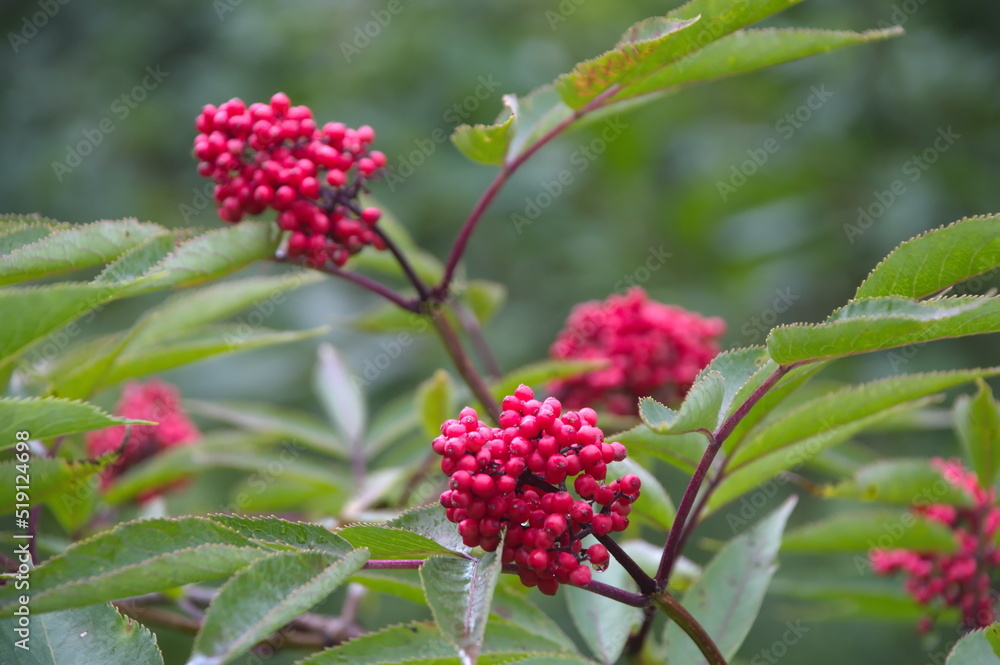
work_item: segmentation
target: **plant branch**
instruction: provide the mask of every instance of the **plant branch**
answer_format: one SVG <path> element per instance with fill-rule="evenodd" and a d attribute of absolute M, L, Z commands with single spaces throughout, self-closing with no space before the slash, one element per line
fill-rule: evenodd
<path fill-rule="evenodd" d="M 372 228 L 377 235 L 385 242 L 386 246 L 394 256 L 407 277 L 418 293 L 420 301 L 427 301 L 429 298 L 429 290 L 423 281 L 416 272 L 412 265 L 400 249 L 384 231 L 376 224 Z"/>
<path fill-rule="evenodd" d="M 428 307 L 427 314 L 435 326 L 442 341 L 456 368 L 476 397 L 487 411 L 494 422 L 498 422 L 501 409 L 485 381 L 471 361 L 461 343 L 455 331 L 450 324 L 442 307 L 432 304 Z"/>
<path fill-rule="evenodd" d="M 463 225 L 450 252 L 442 280 L 434 290 L 436 295 L 447 292 L 455 271 L 470 238 L 478 222 L 505 183 L 522 164 L 541 148 L 578 120 L 589 113 L 600 108 L 605 102 L 617 92 L 620 87 L 614 84 L 552 128 L 511 161 L 505 162 L 501 170 L 477 202 Z"/>
<path fill-rule="evenodd" d="M 681 605 L 677 599 L 667 592 L 663 592 L 655 601 L 657 606 L 689 636 L 703 654 L 710 665 L 727 665 L 726 659 L 712 639 L 705 630 L 689 612 Z"/>
<path fill-rule="evenodd" d="M 614 539 L 607 535 L 599 536 L 594 536 L 609 552 L 629 574 L 639 587 L 640 593 L 647 596 L 656 592 L 656 582 L 644 571 L 637 564 L 618 544 Z"/>
<path fill-rule="evenodd" d="M 331 265 L 315 266 L 309 264 L 301 257 L 294 258 L 279 253 L 275 255 L 274 260 L 280 262 L 287 263 L 317 270 L 336 277 L 350 281 L 390 301 L 405 310 L 416 313 L 420 311 L 419 301 L 406 298 L 380 282 L 361 274 L 339 268 Z"/>
<path fill-rule="evenodd" d="M 455 298 L 452 303 L 452 307 L 463 328 L 469 336 L 477 355 L 485 368 L 489 380 L 496 380 L 502 377 L 503 372 L 485 338 L 479 322 L 474 313 L 459 300 Z"/>
<path fill-rule="evenodd" d="M 665 588 L 667 580 L 680 550 L 683 535 L 686 529 L 689 515 L 709 469 L 723 443 L 750 411 L 771 388 L 792 369 L 793 365 L 777 367 L 774 371 L 719 428 L 714 435 L 709 434 L 709 443 L 684 493 L 666 542 L 658 571 L 655 579 L 660 588 Z"/>

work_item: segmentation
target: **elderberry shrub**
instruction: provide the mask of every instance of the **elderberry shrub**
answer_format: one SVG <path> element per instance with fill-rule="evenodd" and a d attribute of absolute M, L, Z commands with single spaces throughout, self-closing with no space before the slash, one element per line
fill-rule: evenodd
<path fill-rule="evenodd" d="M 551 397 L 538 401 L 529 387 L 521 384 L 513 394 L 504 398 L 498 427 L 489 427 L 470 406 L 461 411 L 459 419 L 446 421 L 431 446 L 442 457 L 441 470 L 450 477 L 449 488 L 439 497 L 448 520 L 456 524 L 465 545 L 495 552 L 501 544 L 501 531 L 506 528 L 501 557 L 503 562 L 516 564 L 521 582 L 552 596 L 560 584 L 587 585 L 591 580 L 591 569 L 604 570 L 610 559 L 607 548 L 598 542 L 584 549 L 581 541 L 589 534 L 600 537 L 627 529 L 632 504 L 640 494 L 641 480 L 632 473 L 607 483 L 607 464 L 626 458 L 626 447 L 619 442 L 605 443 L 595 410 L 563 411 L 560 401 Z M 571 478 L 576 499 L 566 487 Z"/>

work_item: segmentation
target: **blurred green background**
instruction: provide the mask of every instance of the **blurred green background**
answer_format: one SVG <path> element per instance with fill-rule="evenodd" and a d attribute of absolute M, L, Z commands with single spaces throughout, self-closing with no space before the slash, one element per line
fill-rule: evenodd
<path fill-rule="evenodd" d="M 564 136 L 539 154 L 510 182 L 477 231 L 466 256 L 470 276 L 504 282 L 510 298 L 486 332 L 507 369 L 541 358 L 574 302 L 606 297 L 644 265 L 651 251 L 670 254 L 644 284 L 654 298 L 727 319 L 726 348 L 761 342 L 774 323 L 817 320 L 847 300 L 869 269 L 896 244 L 924 230 L 967 216 L 1000 211 L 1000 123 L 998 119 L 1000 4 L 981 2 L 810 0 L 768 23 L 859 30 L 903 23 L 905 37 L 841 51 L 670 96 L 621 117 L 625 128 L 594 161 L 576 152 L 599 136 L 600 125 Z M 675 3 L 574 0 L 485 4 L 401 1 L 401 11 L 382 26 L 375 17 L 389 2 L 87 2 L 46 3 L 6 1 L 0 9 L 5 41 L 0 66 L 0 209 L 78 222 L 133 216 L 171 226 L 220 224 L 211 206 L 198 207 L 206 188 L 190 156 L 194 118 L 202 105 L 236 97 L 264 102 L 277 89 L 312 107 L 318 119 L 372 125 L 391 164 L 409 175 L 401 182 L 375 184 L 374 192 L 430 251 L 444 258 L 457 229 L 495 170 L 470 163 L 448 144 L 433 143 L 434 130 L 450 131 L 458 121 L 491 122 L 501 108 L 501 94 L 526 92 L 610 46 L 631 22 L 672 9 Z M 802 618 L 810 630 L 788 650 L 788 663 L 881 663 L 892 648 L 898 662 L 922 662 L 943 647 L 919 643 L 909 622 L 830 621 L 779 600 L 771 601 L 743 651 L 748 661 L 785 632 L 784 620 Z M 163 376 L 195 398 L 260 399 L 312 408 L 308 376 L 314 361 L 314 341 L 195 365 Z M 331 338 L 359 373 L 386 340 L 350 331 L 349 318 L 374 304 L 373 299 L 343 284 L 328 282 L 296 292 L 267 325 L 290 329 L 333 323 Z M 988 339 L 922 348 L 903 364 L 890 354 L 842 364 L 832 375 L 851 380 L 921 369 L 998 364 L 1000 353 Z M 375 405 L 406 393 L 446 360 L 433 338 L 410 345 L 370 387 Z M 545 192 L 545 183 L 568 167 L 575 179 L 531 224 L 517 229 L 512 217 Z M 159 295 L 112 304 L 90 326 L 89 335 L 126 326 Z M 744 164 L 772 137 L 779 147 L 762 165 Z M 973 285 L 981 292 L 1000 283 L 996 278 Z M 86 143 L 79 164 L 68 154 Z M 679 497 L 682 478 L 669 477 Z M 921 169 L 913 157 L 935 160 Z M 270 264 L 249 272 L 277 272 Z"/>

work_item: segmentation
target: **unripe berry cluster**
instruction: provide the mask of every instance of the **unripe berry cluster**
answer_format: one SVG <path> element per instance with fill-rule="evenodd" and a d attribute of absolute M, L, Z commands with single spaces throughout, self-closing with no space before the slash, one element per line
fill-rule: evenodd
<path fill-rule="evenodd" d="M 431 447 L 442 457 L 441 468 L 449 477 L 449 488 L 439 497 L 449 521 L 456 523 L 465 545 L 496 552 L 505 528 L 501 561 L 516 564 L 522 583 L 552 596 L 560 584 L 585 585 L 591 581 L 591 566 L 602 571 L 609 564 L 609 551 L 599 542 L 584 548 L 581 540 L 589 535 L 602 536 L 626 529 L 629 515 L 642 486 L 639 477 L 629 474 L 607 483 L 608 464 L 626 458 L 624 444 L 605 442 L 593 408 L 565 412 L 555 397 L 538 401 L 529 387 L 521 384 L 513 395 L 504 398 L 498 427 L 491 427 L 479 419 L 476 410 L 466 406 L 457 420 L 446 420 Z M 570 480 L 576 497 L 567 489 Z"/>
<path fill-rule="evenodd" d="M 102 482 L 105 487 L 130 468 L 167 449 L 190 444 L 200 437 L 200 432 L 181 409 L 179 391 L 174 387 L 159 381 L 153 380 L 144 384 L 130 383 L 125 386 L 122 396 L 115 410 L 115 415 L 135 419 L 155 421 L 157 425 L 130 425 L 126 440 L 126 426 L 121 425 L 90 432 L 86 437 L 88 455 L 96 457 L 112 452 L 120 452 L 118 459 L 104 471 Z M 138 497 L 140 501 L 145 501 L 174 486 L 149 489 Z"/>
<path fill-rule="evenodd" d="M 968 471 L 957 461 L 934 459 L 933 463 L 950 484 L 968 493 L 973 500 L 972 507 L 961 507 L 945 504 L 933 504 L 914 507 L 914 511 L 953 530 L 958 549 L 952 553 L 912 551 L 903 549 L 874 551 L 870 558 L 874 572 L 885 575 L 900 571 L 907 573 L 906 590 L 920 604 L 929 604 L 939 597 L 948 606 L 961 608 L 964 626 L 969 629 L 985 627 L 996 619 L 991 590 L 991 570 L 1000 564 L 1000 550 L 994 540 L 1000 524 L 1000 509 L 995 506 L 996 492 L 981 487 L 975 474 Z M 930 621 L 925 618 L 920 625 L 924 632 L 930 628 Z"/>
<path fill-rule="evenodd" d="M 638 414 L 638 397 L 652 396 L 666 403 L 676 403 L 686 394 L 698 374 L 720 351 L 716 340 L 726 329 L 721 318 L 705 318 L 681 308 L 650 301 L 642 288 L 634 287 L 623 295 L 612 295 L 603 303 L 593 301 L 577 305 L 572 311 L 563 330 L 551 347 L 550 356 L 556 359 L 607 360 L 607 367 L 553 383 L 552 388 L 568 408 L 600 404 L 617 414 L 634 415 Z"/>
<path fill-rule="evenodd" d="M 214 197 L 220 218 L 228 222 L 238 222 L 246 215 L 260 214 L 269 209 L 276 210 L 279 228 L 290 232 L 287 248 L 289 255 L 305 257 L 311 265 L 321 266 L 329 260 L 338 267 L 368 244 L 382 250 L 386 244 L 374 228 L 381 214 L 377 208 L 361 208 L 357 201 L 366 181 L 376 175 L 386 162 L 384 153 L 368 150 L 376 135 L 369 125 L 354 130 L 334 121 L 319 127 L 307 106 L 293 106 L 285 93 L 276 93 L 268 104 L 254 103 L 247 107 L 242 100 L 235 98 L 218 106 L 206 105 L 196 121 L 197 136 L 194 142 L 194 154 L 199 161 L 198 172 L 215 181 Z"/>

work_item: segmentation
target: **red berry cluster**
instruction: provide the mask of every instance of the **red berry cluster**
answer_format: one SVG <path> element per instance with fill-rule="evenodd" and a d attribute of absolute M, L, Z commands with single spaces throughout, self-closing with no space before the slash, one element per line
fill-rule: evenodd
<path fill-rule="evenodd" d="M 996 492 L 981 487 L 975 474 L 966 470 L 959 461 L 935 459 L 933 463 L 949 483 L 969 494 L 973 499 L 972 507 L 960 507 L 944 504 L 933 504 L 915 507 L 914 511 L 953 530 L 959 548 L 955 553 L 919 552 L 904 549 L 875 551 L 869 556 L 875 573 L 884 575 L 899 571 L 907 573 L 906 590 L 920 604 L 927 604 L 940 597 L 945 605 L 960 608 L 965 626 L 970 629 L 984 627 L 996 620 L 992 597 L 990 570 L 1000 564 L 1000 551 L 995 542 L 995 536 L 1000 526 L 1000 508 L 995 506 Z M 931 623 L 927 617 L 919 623 L 923 631 L 929 630 Z"/>
<path fill-rule="evenodd" d="M 489 427 L 470 406 L 461 411 L 459 420 L 446 420 L 431 447 L 442 457 L 441 468 L 450 477 L 449 488 L 439 497 L 449 520 L 457 525 L 465 545 L 496 552 L 504 527 L 502 562 L 516 564 L 522 583 L 552 596 L 560 584 L 585 585 L 591 581 L 591 569 L 584 561 L 603 571 L 610 559 L 606 547 L 598 542 L 584 549 L 581 540 L 589 535 L 601 536 L 626 529 L 630 511 L 641 490 L 640 478 L 630 474 L 605 484 L 608 463 L 626 458 L 625 445 L 605 442 L 593 408 L 565 412 L 555 397 L 537 401 L 530 387 L 523 385 L 503 400 L 499 427 Z M 570 478 L 578 499 L 566 489 Z"/>
<path fill-rule="evenodd" d="M 720 318 L 705 318 L 681 308 L 650 301 L 642 288 L 634 287 L 623 295 L 612 295 L 603 303 L 593 301 L 577 305 L 570 314 L 564 328 L 550 349 L 550 356 L 556 359 L 609 360 L 608 367 L 572 378 L 553 382 L 552 389 L 570 409 L 581 405 L 604 403 L 611 412 L 624 415 L 637 415 L 639 397 L 652 396 L 668 403 L 677 402 L 686 394 L 698 374 L 720 351 L 715 339 L 724 333 L 725 325 Z"/>
<path fill-rule="evenodd" d="M 386 164 L 385 154 L 368 150 L 376 134 L 368 125 L 353 130 L 340 123 L 329 122 L 319 128 L 307 106 L 292 106 L 287 95 L 277 92 L 268 104 L 255 103 L 247 107 L 242 100 L 234 98 L 218 107 L 206 105 L 195 123 L 198 134 L 194 142 L 194 154 L 199 161 L 198 172 L 216 182 L 214 196 L 220 217 L 226 222 L 238 222 L 246 215 L 257 215 L 272 207 L 277 213 L 277 224 L 290 233 L 287 249 L 290 256 L 304 256 L 311 265 L 320 266 L 331 260 L 338 267 L 368 244 L 383 250 L 386 244 L 374 228 L 381 214 L 377 208 L 361 208 L 356 201 L 366 182 Z"/>
<path fill-rule="evenodd" d="M 120 457 L 103 473 L 102 482 L 105 487 L 130 468 L 169 448 L 189 444 L 200 437 L 200 432 L 181 409 L 179 391 L 173 386 L 154 380 L 144 384 L 130 383 L 125 386 L 122 396 L 115 410 L 115 415 L 135 419 L 155 421 L 157 425 L 130 425 L 126 441 L 126 426 L 120 425 L 87 433 L 86 440 L 88 454 L 97 457 L 112 452 L 120 451 Z M 162 487 L 149 489 L 138 497 L 141 502 L 160 494 L 169 487 Z"/>

